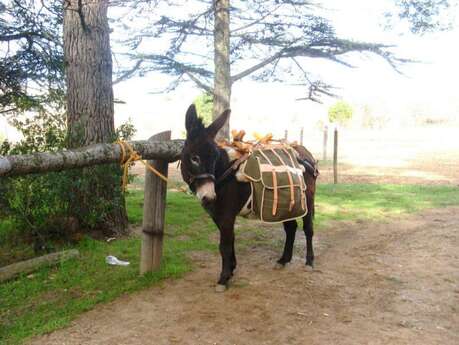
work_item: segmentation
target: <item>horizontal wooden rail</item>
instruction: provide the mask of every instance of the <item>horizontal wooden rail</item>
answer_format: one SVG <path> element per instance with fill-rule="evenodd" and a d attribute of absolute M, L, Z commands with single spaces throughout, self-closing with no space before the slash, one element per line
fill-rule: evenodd
<path fill-rule="evenodd" d="M 0 156 L 0 177 L 5 176 L 18 176 L 35 173 L 40 173 L 58 171 L 112 163 L 119 163 L 122 157 L 122 152 L 119 144 L 95 144 L 93 145 L 73 150 L 66 150 L 54 152 L 48 152 L 23 155 Z M 173 162 L 179 159 L 184 144 L 184 140 L 152 141 L 143 140 L 145 141 L 129 141 L 129 145 L 145 159 L 149 160 L 153 159 Z"/>
<path fill-rule="evenodd" d="M 75 249 L 65 251 L 54 253 L 39 257 L 34 258 L 24 261 L 12 264 L 8 266 L 0 267 L 0 282 L 2 282 L 13 278 L 18 275 L 22 273 L 26 274 L 34 271 L 38 269 L 43 266 L 50 265 L 54 265 L 58 263 L 69 259 L 79 257 L 79 251 Z"/>

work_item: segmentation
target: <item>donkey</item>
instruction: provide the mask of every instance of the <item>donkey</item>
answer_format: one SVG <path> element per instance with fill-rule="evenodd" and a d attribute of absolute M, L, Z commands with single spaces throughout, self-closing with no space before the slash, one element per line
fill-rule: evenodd
<path fill-rule="evenodd" d="M 181 157 L 181 171 L 183 179 L 198 198 L 204 208 L 218 227 L 220 234 L 219 250 L 222 258 L 222 267 L 220 277 L 216 286 L 216 292 L 225 292 L 228 283 L 233 274 L 237 264 L 234 243 L 235 239 L 234 228 L 236 217 L 246 204 L 251 193 L 250 183 L 238 182 L 232 169 L 234 162 L 229 156 L 226 150 L 216 144 L 215 139 L 218 132 L 228 120 L 230 115 L 230 110 L 226 110 L 211 124 L 206 128 L 197 114 L 194 104 L 187 109 L 185 125 L 187 134 Z M 299 155 L 299 161 L 306 168 L 304 176 L 307 187 L 306 195 L 307 199 L 308 214 L 303 217 L 303 228 L 306 239 L 306 265 L 312 268 L 314 264 L 313 240 L 313 227 L 314 201 L 317 173 L 315 160 L 307 149 L 301 146 L 293 146 Z M 291 220 L 283 223 L 286 237 L 283 253 L 276 265 L 280 269 L 291 261 L 293 248 L 297 226 L 296 220 Z"/>

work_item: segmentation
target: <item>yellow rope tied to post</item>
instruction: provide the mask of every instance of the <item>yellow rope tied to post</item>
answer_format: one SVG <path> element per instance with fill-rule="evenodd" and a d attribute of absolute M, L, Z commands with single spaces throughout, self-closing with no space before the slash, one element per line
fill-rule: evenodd
<path fill-rule="evenodd" d="M 120 163 L 123 169 L 122 184 L 122 190 L 125 191 L 128 181 L 128 171 L 130 163 L 137 161 L 139 161 L 147 167 L 151 171 L 167 183 L 168 179 L 150 164 L 146 161 L 144 161 L 139 153 L 135 151 L 132 147 L 128 142 L 119 140 L 119 141 L 114 142 L 119 145 L 121 150 L 121 156 Z"/>

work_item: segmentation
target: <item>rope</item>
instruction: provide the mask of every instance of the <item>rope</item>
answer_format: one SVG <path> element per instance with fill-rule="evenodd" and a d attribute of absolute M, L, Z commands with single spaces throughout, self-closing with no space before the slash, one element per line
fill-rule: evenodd
<path fill-rule="evenodd" d="M 135 151 L 129 143 L 125 141 L 120 140 L 115 142 L 115 143 L 119 145 L 121 150 L 121 155 L 120 164 L 123 170 L 122 181 L 122 190 L 125 191 L 128 183 L 128 170 L 130 164 L 136 161 L 140 161 L 147 168 L 167 183 L 168 179 L 150 164 L 146 161 L 144 161 L 139 153 Z"/>

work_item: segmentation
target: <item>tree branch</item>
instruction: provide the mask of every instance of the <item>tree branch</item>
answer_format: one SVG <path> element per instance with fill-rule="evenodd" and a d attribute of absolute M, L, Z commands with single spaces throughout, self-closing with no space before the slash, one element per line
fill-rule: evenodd
<path fill-rule="evenodd" d="M 142 59 L 146 62 L 149 61 L 155 65 L 153 69 L 158 71 L 176 75 L 181 75 L 187 72 L 200 75 L 204 77 L 209 77 L 213 76 L 213 73 L 200 66 L 189 65 L 176 60 L 166 55 L 146 54 L 136 56 L 132 56 L 133 58 Z"/>
<path fill-rule="evenodd" d="M 260 23 L 265 19 L 271 15 L 279 9 L 282 5 L 278 4 L 272 11 L 269 11 L 264 15 L 258 19 L 251 22 L 238 28 L 232 30 L 231 33 L 233 34 L 239 31 L 245 30 Z"/>
<path fill-rule="evenodd" d="M 14 40 L 18 40 L 24 38 L 28 39 L 32 36 L 41 37 L 43 36 L 36 32 L 24 32 L 20 33 L 7 35 L 0 35 L 0 41 L 5 42 L 13 41 Z"/>
<path fill-rule="evenodd" d="M 213 93 L 214 92 L 213 88 L 201 81 L 195 76 L 191 73 L 189 72 L 185 72 L 185 73 L 196 85 L 204 90 L 209 93 Z"/>
<path fill-rule="evenodd" d="M 283 51 L 281 51 L 268 58 L 257 64 L 256 64 L 249 68 L 231 77 L 231 82 L 233 83 L 240 79 L 241 79 L 268 65 L 278 59 L 282 57 Z"/>
<path fill-rule="evenodd" d="M 292 57 L 292 60 L 300 70 L 303 74 L 304 77 L 307 83 L 305 84 L 298 84 L 300 85 L 304 85 L 308 87 L 308 96 L 306 97 L 296 99 L 297 101 L 302 100 L 310 100 L 318 103 L 322 103 L 320 100 L 320 94 L 324 94 L 330 97 L 336 97 L 336 95 L 330 91 L 333 87 L 330 85 L 320 81 L 313 81 L 309 78 L 307 73 L 301 65 L 296 58 Z"/>
<path fill-rule="evenodd" d="M 398 64 L 409 62 L 414 62 L 413 60 L 398 58 L 383 48 L 388 48 L 393 47 L 388 45 L 354 42 L 346 40 L 334 39 L 335 40 L 319 41 L 311 45 L 299 46 L 293 46 L 285 48 L 270 57 L 235 75 L 230 79 L 234 82 L 249 75 L 279 59 L 299 57 L 324 58 L 351 68 L 354 66 L 344 61 L 336 57 L 351 52 L 362 52 L 367 51 L 382 57 L 388 62 L 393 69 L 399 73 L 402 73 L 398 68 Z"/>
<path fill-rule="evenodd" d="M 142 59 L 141 59 L 136 62 L 136 63 L 132 68 L 126 71 L 122 72 L 120 76 L 116 78 L 113 82 L 113 86 L 114 85 L 129 78 L 130 77 L 139 69 L 143 61 Z"/>
<path fill-rule="evenodd" d="M 66 150 L 62 151 L 37 153 L 22 155 L 0 156 L 0 178 L 4 176 L 20 176 L 28 174 L 67 170 L 72 169 L 104 164 L 115 163 L 119 162 L 123 155 L 122 150 L 119 144 L 106 144 L 96 144 L 72 150 Z M 145 159 L 162 159 L 171 162 L 178 160 L 180 157 L 184 140 L 150 141 L 143 141 L 129 141 L 129 145 Z"/>

